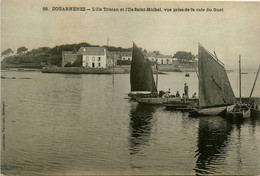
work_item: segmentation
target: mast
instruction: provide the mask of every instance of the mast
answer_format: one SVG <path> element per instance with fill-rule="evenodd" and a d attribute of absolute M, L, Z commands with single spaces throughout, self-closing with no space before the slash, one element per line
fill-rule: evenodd
<path fill-rule="evenodd" d="M 156 60 L 156 88 L 158 91 L 158 65 Z"/>
<path fill-rule="evenodd" d="M 107 46 L 109 46 L 109 36 L 107 39 Z"/>
<path fill-rule="evenodd" d="M 258 68 L 258 69 L 255 79 L 251 92 L 249 98 L 249 102 L 250 102 L 252 94 L 253 94 L 254 89 L 257 79 L 260 69 L 260 65 Z"/>
<path fill-rule="evenodd" d="M 113 84 L 114 86 L 114 73 L 115 61 L 114 60 L 115 60 L 113 56 Z"/>
<path fill-rule="evenodd" d="M 241 55 L 239 55 L 239 96 L 240 100 L 239 98 L 240 105 L 242 103 L 241 94 Z"/>

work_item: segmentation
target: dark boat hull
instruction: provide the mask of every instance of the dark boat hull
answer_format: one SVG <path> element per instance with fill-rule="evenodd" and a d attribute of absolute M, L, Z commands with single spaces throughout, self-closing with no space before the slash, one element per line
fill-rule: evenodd
<path fill-rule="evenodd" d="M 144 98 L 157 97 L 158 96 L 157 93 L 153 93 L 149 92 L 146 93 L 142 92 L 144 93 L 140 92 L 131 92 L 127 95 L 133 100 L 136 100 L 138 98 Z"/>
<path fill-rule="evenodd" d="M 187 112 L 191 111 L 196 107 L 198 106 L 198 99 L 190 99 L 185 102 L 183 101 L 179 101 L 167 102 L 163 103 L 167 110 L 179 111 L 183 112 Z"/>
<path fill-rule="evenodd" d="M 136 99 L 139 104 L 156 105 L 163 105 L 163 103 L 174 101 L 180 101 L 180 98 L 176 97 L 162 98 L 164 97 L 149 97 L 147 98 L 138 98 Z"/>
<path fill-rule="evenodd" d="M 233 107 L 235 105 L 217 105 L 215 106 L 206 107 L 194 108 L 193 110 L 189 112 L 190 116 L 194 117 L 201 116 L 226 116 L 227 114 L 228 109 Z"/>
<path fill-rule="evenodd" d="M 252 108 L 250 109 L 251 111 L 251 117 L 260 118 L 260 111 Z"/>

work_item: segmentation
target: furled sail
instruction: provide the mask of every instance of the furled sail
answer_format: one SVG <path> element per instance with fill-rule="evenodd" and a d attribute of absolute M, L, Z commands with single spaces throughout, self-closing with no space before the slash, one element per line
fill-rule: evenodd
<path fill-rule="evenodd" d="M 133 43 L 132 58 L 131 66 L 130 79 L 131 87 L 131 91 L 146 91 L 157 92 L 157 91 L 154 80 L 152 71 L 151 64 L 149 60 L 145 58 L 144 54 L 139 50 L 137 46 Z"/>
<path fill-rule="evenodd" d="M 213 55 L 209 52 L 202 46 L 199 43 L 198 60 L 199 84 L 199 105 L 202 106 L 209 106 L 225 104 L 231 104 L 235 103 L 236 99 L 230 83 L 225 69 L 223 64 L 219 61 L 213 57 Z"/>

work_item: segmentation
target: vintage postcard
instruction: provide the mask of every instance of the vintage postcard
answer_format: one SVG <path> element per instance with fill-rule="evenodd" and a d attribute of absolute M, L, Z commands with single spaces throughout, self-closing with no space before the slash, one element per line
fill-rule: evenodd
<path fill-rule="evenodd" d="M 173 1 L 87 0 L 25 0 L 21 1 L 11 0 L 1 0 L 1 7 L 1 171 L 1 175 L 16 175 L 20 176 L 37 175 L 260 175 L 260 87 L 258 75 L 260 68 L 260 1 L 242 2 Z"/>

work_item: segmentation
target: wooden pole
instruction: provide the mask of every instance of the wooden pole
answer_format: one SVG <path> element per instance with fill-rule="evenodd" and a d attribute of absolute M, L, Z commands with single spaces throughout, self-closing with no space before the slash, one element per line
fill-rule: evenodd
<path fill-rule="evenodd" d="M 249 102 L 250 104 L 251 97 L 253 93 L 254 89 L 257 79 L 260 69 L 260 67 L 259 65 L 258 69 L 255 79 L 251 92 L 249 98 Z"/>
<path fill-rule="evenodd" d="M 156 60 L 156 85 L 157 93 L 158 91 L 158 65 Z M 158 93 L 157 94 L 158 97 Z"/>
<path fill-rule="evenodd" d="M 115 65 L 114 60 L 115 60 L 113 56 L 113 85 L 114 83 L 114 69 Z"/>
<path fill-rule="evenodd" d="M 239 98 L 240 105 L 242 103 L 241 94 L 241 55 L 239 55 L 239 96 L 240 100 Z"/>

